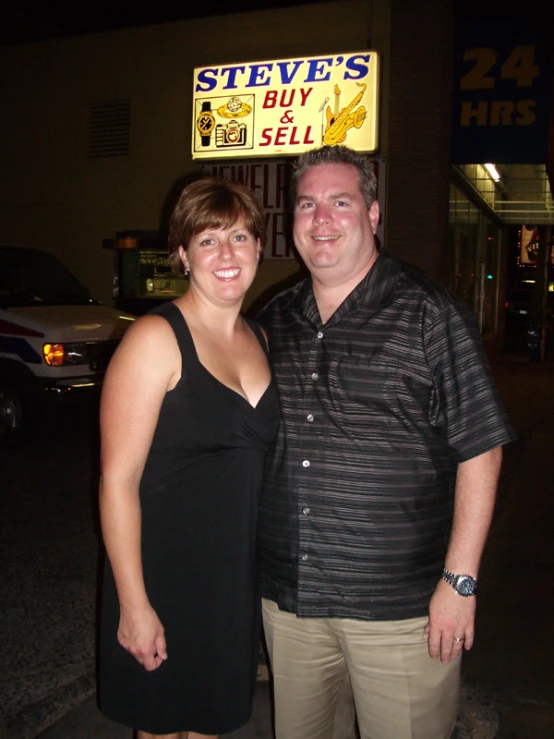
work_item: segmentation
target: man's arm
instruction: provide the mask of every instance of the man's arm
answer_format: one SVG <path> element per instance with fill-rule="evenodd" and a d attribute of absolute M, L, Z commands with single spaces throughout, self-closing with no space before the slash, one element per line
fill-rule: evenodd
<path fill-rule="evenodd" d="M 479 566 L 487 535 L 491 524 L 502 457 L 502 447 L 499 446 L 478 456 L 459 464 L 456 480 L 453 526 L 444 566 L 450 572 L 469 575 L 477 579 Z M 429 635 L 429 653 L 432 658 L 440 658 L 445 665 L 451 658 L 460 656 L 463 645 L 467 651 L 472 647 L 474 639 L 474 622 L 477 596 L 464 597 L 456 593 L 452 586 L 441 579 L 430 601 L 429 622 L 426 628 Z M 465 641 L 453 641 L 461 637 Z"/>

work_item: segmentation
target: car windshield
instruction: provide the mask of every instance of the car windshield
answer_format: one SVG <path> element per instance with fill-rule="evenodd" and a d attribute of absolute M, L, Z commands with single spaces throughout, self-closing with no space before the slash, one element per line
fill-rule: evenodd
<path fill-rule="evenodd" d="M 11 247 L 0 247 L 0 304 L 7 307 L 14 306 L 75 305 L 81 305 L 93 303 L 88 291 L 59 259 L 50 253 L 34 249 Z"/>

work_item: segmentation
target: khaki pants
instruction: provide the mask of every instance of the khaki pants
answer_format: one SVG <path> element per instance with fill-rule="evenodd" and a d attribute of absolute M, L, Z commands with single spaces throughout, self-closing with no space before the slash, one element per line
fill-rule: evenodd
<path fill-rule="evenodd" d="M 448 739 L 453 731 L 457 713 L 460 672 L 460 659 L 452 660 L 448 666 L 429 658 L 427 639 L 424 629 L 428 618 L 384 622 L 347 619 L 300 618 L 280 610 L 273 601 L 263 600 L 264 629 L 274 679 L 276 739 L 354 739 L 354 712 L 357 718 L 361 739 Z M 351 700 L 349 681 L 356 709 Z"/>

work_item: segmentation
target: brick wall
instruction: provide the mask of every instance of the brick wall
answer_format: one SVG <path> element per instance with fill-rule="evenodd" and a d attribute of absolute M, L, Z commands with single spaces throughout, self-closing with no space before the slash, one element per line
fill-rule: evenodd
<path fill-rule="evenodd" d="M 389 98 L 386 224 L 386 246 L 394 256 L 419 267 L 442 282 L 446 281 L 446 256 L 450 154 L 452 77 L 453 35 L 453 0 L 391 0 L 391 40 Z"/>

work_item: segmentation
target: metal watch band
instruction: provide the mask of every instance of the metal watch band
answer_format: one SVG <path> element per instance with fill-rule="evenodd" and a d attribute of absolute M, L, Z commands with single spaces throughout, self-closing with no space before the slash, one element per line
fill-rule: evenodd
<path fill-rule="evenodd" d="M 445 568 L 444 567 L 442 574 L 442 579 L 452 586 L 454 586 L 456 582 L 457 577 L 456 575 Z"/>
<path fill-rule="evenodd" d="M 458 575 L 444 568 L 442 574 L 442 579 L 450 585 L 452 586 L 456 593 L 466 596 L 474 595 L 477 588 L 477 583 L 476 579 L 469 575 L 465 574 Z M 469 585 L 469 589 L 462 586 L 465 584 Z"/>

